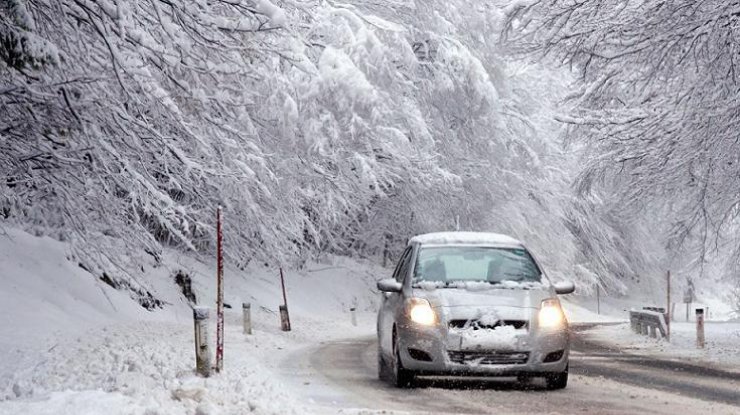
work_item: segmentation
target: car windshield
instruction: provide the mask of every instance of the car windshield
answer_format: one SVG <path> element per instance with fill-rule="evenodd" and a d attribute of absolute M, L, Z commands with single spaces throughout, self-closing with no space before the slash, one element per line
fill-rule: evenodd
<path fill-rule="evenodd" d="M 505 281 L 541 282 L 541 272 L 527 250 L 522 248 L 510 248 L 467 246 L 441 246 L 439 247 L 422 247 L 419 252 L 414 273 L 413 283 L 428 282 L 438 282 L 442 283 L 459 282 L 487 282 L 495 284 Z"/>

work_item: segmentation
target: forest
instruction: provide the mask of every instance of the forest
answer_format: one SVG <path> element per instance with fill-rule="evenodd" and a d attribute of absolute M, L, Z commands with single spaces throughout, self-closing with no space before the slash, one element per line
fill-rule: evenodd
<path fill-rule="evenodd" d="M 325 254 L 395 261 L 409 237 L 422 232 L 461 229 L 506 233 L 523 240 L 547 267 L 551 277 L 573 279 L 584 294 L 598 287 L 615 295 L 660 279 L 671 269 L 679 287 L 694 284 L 700 292 L 721 294 L 740 308 L 738 217 L 740 213 L 740 102 L 735 60 L 738 53 L 740 1 L 712 1 L 430 0 L 283 0 L 0 0 L 0 226 L 17 226 L 73 244 L 79 265 L 140 297 L 149 291 L 145 271 L 136 264 L 141 251 L 157 259 L 168 248 L 206 257 L 214 255 L 216 207 L 223 206 L 227 260 L 242 267 L 264 263 L 300 264 Z"/>

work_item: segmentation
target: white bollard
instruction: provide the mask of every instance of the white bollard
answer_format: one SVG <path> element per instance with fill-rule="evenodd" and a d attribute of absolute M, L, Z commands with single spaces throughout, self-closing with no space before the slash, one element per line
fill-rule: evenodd
<path fill-rule="evenodd" d="M 206 307 L 194 307 L 193 310 L 194 321 L 195 341 L 196 373 L 202 376 L 206 377 L 210 376 L 211 364 L 211 359 L 208 338 L 208 329 L 209 309 Z"/>
<path fill-rule="evenodd" d="M 704 325 L 704 310 L 700 308 L 695 309 L 696 317 L 696 330 L 697 338 L 696 342 L 697 348 L 705 348 Z"/>
<path fill-rule="evenodd" d="M 357 326 L 356 309 L 356 307 L 351 307 L 350 310 L 351 318 L 351 322 L 353 326 Z"/>
<path fill-rule="evenodd" d="M 242 304 L 243 308 L 243 326 L 244 334 L 252 335 L 251 314 L 251 304 L 249 303 L 244 303 Z"/>

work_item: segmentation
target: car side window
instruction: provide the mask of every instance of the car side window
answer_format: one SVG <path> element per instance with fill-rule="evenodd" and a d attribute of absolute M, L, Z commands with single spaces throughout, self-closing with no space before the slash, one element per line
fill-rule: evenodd
<path fill-rule="evenodd" d="M 408 272 L 409 266 L 411 262 L 411 256 L 412 250 L 409 246 L 404 252 L 396 270 L 394 277 L 397 281 L 402 283 L 405 277 Z"/>

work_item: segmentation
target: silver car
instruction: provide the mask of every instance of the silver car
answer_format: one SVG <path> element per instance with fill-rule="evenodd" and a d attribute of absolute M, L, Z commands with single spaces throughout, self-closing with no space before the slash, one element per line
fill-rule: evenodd
<path fill-rule="evenodd" d="M 556 295 L 572 293 L 575 287 L 571 282 L 551 283 L 533 257 L 520 241 L 504 235 L 467 232 L 421 234 L 412 238 L 397 265 L 392 278 L 379 281 L 377 285 L 382 294 L 382 302 L 377 319 L 379 377 L 399 387 L 411 386 L 416 375 L 451 376 L 517 376 L 521 382 L 536 376 L 544 377 L 548 389 L 561 389 L 567 386 L 570 341 L 567 321 Z"/>

